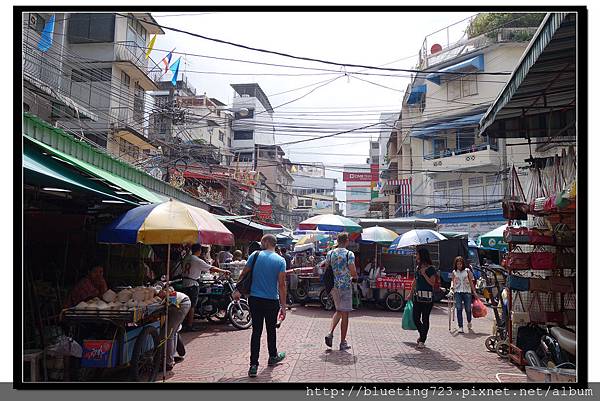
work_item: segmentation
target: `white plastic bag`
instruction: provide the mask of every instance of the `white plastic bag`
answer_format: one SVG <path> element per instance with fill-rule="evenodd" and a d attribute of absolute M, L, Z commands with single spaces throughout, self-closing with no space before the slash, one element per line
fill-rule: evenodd
<path fill-rule="evenodd" d="M 57 338 L 56 343 L 47 347 L 47 351 L 49 355 L 64 356 L 73 356 L 78 358 L 82 358 L 82 348 L 76 341 L 69 337 L 62 335 Z"/>

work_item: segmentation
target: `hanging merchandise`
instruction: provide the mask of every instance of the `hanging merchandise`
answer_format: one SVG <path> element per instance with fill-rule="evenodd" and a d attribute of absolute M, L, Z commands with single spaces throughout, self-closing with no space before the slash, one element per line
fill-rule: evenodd
<path fill-rule="evenodd" d="M 510 220 L 526 220 L 529 207 L 526 201 L 525 195 L 518 177 L 517 171 L 514 164 L 511 171 L 511 179 L 509 192 L 505 196 L 502 202 L 503 214 L 504 217 Z"/>
<path fill-rule="evenodd" d="M 473 299 L 472 310 L 472 316 L 475 318 L 482 318 L 487 316 L 487 309 L 485 305 L 483 303 L 478 297 L 474 297 Z"/>
<path fill-rule="evenodd" d="M 547 251 L 542 251 L 540 252 L 532 252 L 530 257 L 531 259 L 531 269 L 538 270 L 551 270 L 557 268 L 555 260 L 555 253 Z"/>
<path fill-rule="evenodd" d="M 527 252 L 521 252 L 517 245 L 514 250 L 519 249 L 519 252 L 512 251 L 508 253 L 507 259 L 507 266 L 509 270 L 527 270 L 530 268 L 531 260 L 531 254 Z"/>

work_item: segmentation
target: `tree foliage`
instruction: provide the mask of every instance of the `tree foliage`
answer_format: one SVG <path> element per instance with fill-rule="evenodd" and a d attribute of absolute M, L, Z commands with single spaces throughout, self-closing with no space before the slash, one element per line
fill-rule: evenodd
<path fill-rule="evenodd" d="M 534 27 L 538 27 L 545 15 L 544 13 L 480 13 L 470 23 L 466 31 L 469 38 L 472 38 L 484 34 L 493 33 L 494 30 L 500 28 L 513 28 Z"/>

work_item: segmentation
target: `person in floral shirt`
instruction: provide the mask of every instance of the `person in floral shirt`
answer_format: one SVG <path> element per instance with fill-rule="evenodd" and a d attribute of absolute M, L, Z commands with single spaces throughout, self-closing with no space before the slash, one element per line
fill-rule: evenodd
<path fill-rule="evenodd" d="M 328 253 L 325 262 L 325 267 L 331 266 L 334 276 L 334 286 L 330 294 L 332 296 L 336 309 L 335 313 L 332 320 L 330 333 L 325 338 L 325 342 L 328 347 L 332 347 L 333 341 L 333 333 L 337 325 L 341 321 L 341 335 L 340 350 L 346 350 L 350 348 L 346 340 L 349 321 L 349 312 L 352 311 L 352 280 L 357 278 L 354 253 L 345 249 L 349 242 L 348 233 L 339 233 L 337 240 L 339 246 Z"/>

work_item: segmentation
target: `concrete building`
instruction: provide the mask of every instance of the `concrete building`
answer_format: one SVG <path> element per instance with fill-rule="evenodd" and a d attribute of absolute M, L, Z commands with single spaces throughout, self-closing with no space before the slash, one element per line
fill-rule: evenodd
<path fill-rule="evenodd" d="M 372 213 L 368 211 L 371 203 L 373 188 L 377 180 L 377 175 L 373 174 L 369 163 L 363 164 L 352 164 L 344 165 L 343 180 L 346 184 L 346 204 L 345 217 L 358 218 L 371 217 Z M 378 152 L 378 148 L 372 150 Z M 374 142 L 370 142 L 371 147 Z"/>
<path fill-rule="evenodd" d="M 145 107 L 147 98 L 146 92 L 158 89 L 149 74 L 152 69 L 145 57 L 146 48 L 152 34 L 165 34 L 149 13 L 130 13 L 126 15 L 117 15 L 113 13 L 56 13 L 53 43 L 49 51 L 44 53 L 37 48 L 41 33 L 51 14 L 47 13 L 25 13 L 23 19 L 24 109 L 80 138 L 93 143 L 120 157 L 124 155 L 128 161 L 134 162 L 144 158 L 153 149 L 144 138 L 147 118 Z"/>
<path fill-rule="evenodd" d="M 503 181 L 507 168 L 523 158 L 513 159 L 505 141 L 478 136 L 476 128 L 483 114 L 503 87 L 528 44 L 527 40 L 515 41 L 515 30 L 532 35 L 536 28 L 527 28 L 502 28 L 494 35 L 485 35 L 461 40 L 444 48 L 426 37 L 421 51 L 418 68 L 423 72 L 416 74 L 407 89 L 396 131 L 390 136 L 397 143 L 388 145 L 388 157 L 395 169 L 389 168 L 389 186 L 396 194 L 403 183 L 409 183 L 410 195 L 390 200 L 390 210 L 394 204 L 395 216 L 402 216 L 407 209 L 415 216 L 439 218 L 442 229 L 468 232 L 473 237 L 496 227 L 504 222 L 499 202 L 504 194 Z M 527 37 L 520 33 L 519 38 Z"/>
<path fill-rule="evenodd" d="M 393 178 L 397 177 L 398 171 L 396 148 L 396 137 L 397 131 L 395 127 L 400 115 L 399 113 L 382 113 L 380 116 L 380 133 L 378 139 L 378 156 L 372 155 L 371 160 L 373 164 L 378 163 L 378 168 L 377 197 L 372 199 L 369 209 L 370 212 L 379 212 L 381 218 L 387 218 L 394 216 L 395 208 L 395 191 L 389 189 L 394 187 L 389 185 Z"/>
<path fill-rule="evenodd" d="M 296 207 L 292 210 L 293 216 L 291 227 L 297 226 L 302 221 L 308 218 L 320 214 L 339 213 L 339 205 L 335 200 L 335 188 L 338 181 L 334 178 L 329 178 L 325 177 L 325 167 L 316 163 L 313 165 L 294 165 L 292 171 L 293 182 L 292 189 L 292 193 L 296 196 L 297 200 Z"/>

